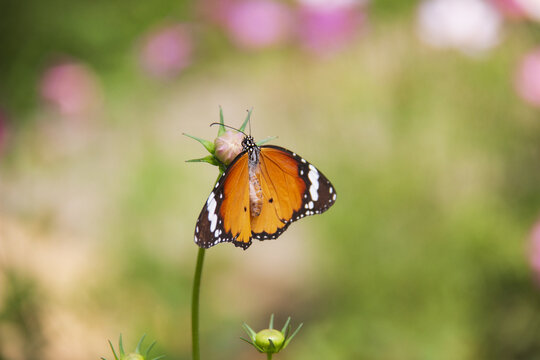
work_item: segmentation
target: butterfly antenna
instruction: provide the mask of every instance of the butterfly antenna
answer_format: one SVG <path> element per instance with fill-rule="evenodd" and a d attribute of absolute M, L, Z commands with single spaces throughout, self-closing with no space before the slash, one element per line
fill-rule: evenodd
<path fill-rule="evenodd" d="M 249 116 L 249 129 L 250 137 L 252 133 L 251 130 L 251 116 Z M 249 115 L 251 115 L 252 109 L 249 110 Z"/>
<path fill-rule="evenodd" d="M 217 122 L 213 122 L 215 123 L 211 123 L 210 126 L 216 125 L 220 125 L 237 131 L 245 135 L 246 137 L 247 135 L 247 134 L 241 130 L 238 129 L 234 127 L 224 124 L 219 123 Z"/>

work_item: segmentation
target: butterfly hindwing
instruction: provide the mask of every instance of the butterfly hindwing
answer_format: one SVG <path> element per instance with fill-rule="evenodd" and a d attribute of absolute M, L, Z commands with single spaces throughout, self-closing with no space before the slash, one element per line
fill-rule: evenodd
<path fill-rule="evenodd" d="M 286 149 L 276 146 L 269 145 L 261 147 L 260 160 L 260 179 L 263 191 L 263 208 L 259 217 L 251 219 L 251 224 L 253 237 L 260 240 L 275 239 L 284 232 L 291 223 L 305 216 L 317 214 L 324 212 L 335 202 L 336 198 L 335 190 L 329 180 L 317 169 L 300 156 Z"/>

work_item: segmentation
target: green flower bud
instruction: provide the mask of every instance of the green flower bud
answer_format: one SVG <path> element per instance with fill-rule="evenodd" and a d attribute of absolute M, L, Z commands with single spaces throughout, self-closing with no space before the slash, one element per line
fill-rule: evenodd
<path fill-rule="evenodd" d="M 120 335 L 118 345 L 118 353 L 115 349 L 111 342 L 109 340 L 109 344 L 113 354 L 115 360 L 150 360 L 149 354 L 155 343 L 155 341 L 147 348 L 143 355 L 140 351 L 141 351 L 141 346 L 144 340 L 146 335 L 143 335 L 139 341 L 136 348 L 134 352 L 131 352 L 127 354 L 125 352 L 122 339 L 122 335 Z M 150 359 L 153 360 L 158 360 L 164 357 L 164 355 Z M 107 360 L 103 357 L 101 357 L 101 360 Z"/>
<path fill-rule="evenodd" d="M 129 353 L 131 354 L 127 354 L 123 359 L 128 360 L 145 360 L 143 356 L 141 354 L 133 353 Z"/>
<path fill-rule="evenodd" d="M 275 329 L 266 329 L 257 333 L 255 337 L 255 344 L 259 346 L 265 353 L 272 352 L 276 352 L 280 350 L 285 340 L 285 337 L 283 333 Z"/>
<path fill-rule="evenodd" d="M 291 333 L 291 328 L 290 324 L 291 318 L 289 317 L 286 322 L 281 331 L 274 329 L 274 316 L 272 313 L 270 319 L 268 328 L 255 333 L 251 327 L 245 323 L 242 325 L 249 337 L 249 339 L 241 338 L 241 339 L 255 347 L 259 352 L 268 354 L 268 359 L 271 359 L 272 354 L 276 353 L 287 347 L 291 340 L 298 332 L 302 326 L 301 323 L 296 330 Z"/>

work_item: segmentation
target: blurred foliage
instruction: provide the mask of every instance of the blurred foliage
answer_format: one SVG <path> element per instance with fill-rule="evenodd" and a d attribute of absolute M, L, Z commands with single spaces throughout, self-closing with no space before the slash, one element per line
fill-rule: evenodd
<path fill-rule="evenodd" d="M 17 113 L 24 112 L 31 106 L 35 106 L 36 83 L 46 65 L 59 58 L 70 57 L 84 60 L 103 73 L 118 72 L 126 63 L 126 55 L 132 52 L 141 33 L 165 19 L 180 20 L 188 20 L 193 3 L 186 1 L 158 0 L 150 2 L 142 1 L 81 1 L 55 0 L 44 3 L 36 0 L 22 2 L 15 0 L 5 0 L 0 15 L 0 77 L 2 81 L 0 88 L 0 103 Z"/>
<path fill-rule="evenodd" d="M 8 355 L 4 350 L 7 348 L 19 347 L 14 351 L 19 351 L 27 359 L 32 359 L 39 358 L 44 346 L 44 340 L 41 319 L 43 304 L 43 300 L 35 280 L 28 277 L 12 269 L 3 269 L 2 273 L 3 277 L 3 293 L 0 299 L 0 359 L 9 359 Z M 19 343 L 13 340 L 16 339 L 24 339 Z"/>

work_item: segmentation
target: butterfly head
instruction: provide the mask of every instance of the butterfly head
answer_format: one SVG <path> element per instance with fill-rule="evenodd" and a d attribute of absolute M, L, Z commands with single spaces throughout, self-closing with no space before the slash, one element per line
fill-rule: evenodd
<path fill-rule="evenodd" d="M 244 151 L 248 151 L 252 150 L 257 147 L 256 143 L 254 141 L 253 137 L 249 135 L 246 135 L 243 140 L 242 143 L 243 152 Z"/>

